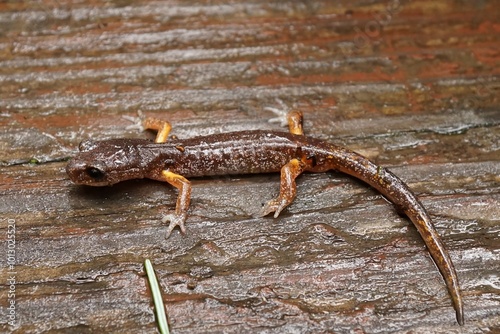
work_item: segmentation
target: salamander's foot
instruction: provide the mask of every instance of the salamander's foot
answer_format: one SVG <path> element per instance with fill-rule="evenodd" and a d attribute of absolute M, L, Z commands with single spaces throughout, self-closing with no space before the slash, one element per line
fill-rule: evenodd
<path fill-rule="evenodd" d="M 185 234 L 186 232 L 185 223 L 187 216 L 186 214 L 181 214 L 181 215 L 173 213 L 171 214 L 163 215 L 162 220 L 163 223 L 170 222 L 166 232 L 165 239 L 168 239 L 171 234 L 173 230 L 178 225 L 181 231 L 181 232 Z"/>
<path fill-rule="evenodd" d="M 136 130 L 143 131 L 145 130 L 142 123 L 145 118 L 145 117 L 141 110 L 138 110 L 137 113 L 138 116 L 136 117 L 125 115 L 121 116 L 123 118 L 133 123 L 133 124 L 127 126 L 125 130 Z"/>
<path fill-rule="evenodd" d="M 277 117 L 269 119 L 270 124 L 271 123 L 279 123 L 281 127 L 286 126 L 287 126 L 288 122 L 288 118 L 287 115 L 289 111 L 289 109 L 283 101 L 279 99 L 276 99 L 276 100 L 280 106 L 280 108 L 268 107 L 263 108 L 268 111 L 270 111 L 277 115 Z"/>
<path fill-rule="evenodd" d="M 297 110 L 290 110 L 284 103 L 284 102 L 278 99 L 277 101 L 281 106 L 282 109 L 279 109 L 270 107 L 266 107 L 265 109 L 274 113 L 278 115 L 278 117 L 269 119 L 269 123 L 280 123 L 281 126 L 286 126 L 288 125 L 290 133 L 297 135 L 302 135 L 304 134 L 302 126 L 303 120 L 303 116 L 301 112 Z"/>
<path fill-rule="evenodd" d="M 277 198 L 270 201 L 265 205 L 264 206 L 259 213 L 259 217 L 263 217 L 273 212 L 274 212 L 274 218 L 277 218 L 281 212 L 289 203 L 290 202 L 285 199 L 283 199 Z"/>

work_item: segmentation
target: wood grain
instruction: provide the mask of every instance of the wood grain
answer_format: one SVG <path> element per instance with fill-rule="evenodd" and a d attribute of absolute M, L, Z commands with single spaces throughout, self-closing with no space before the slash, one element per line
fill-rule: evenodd
<path fill-rule="evenodd" d="M 323 333 L 494 333 L 500 331 L 500 166 L 499 53 L 500 33 L 498 1 L 249 1 L 41 1 L 0 3 L 0 200 L 2 252 L 0 280 L 0 331 L 22 333 L 152 333 L 156 328 L 152 302 L 142 264 L 147 257 L 152 260 L 162 287 L 172 333 Z M 335 173 L 301 175 L 296 201 L 277 218 L 253 218 L 253 214 L 278 191 L 278 174 L 196 179 L 193 183 L 193 199 L 185 237 L 176 230 L 168 241 L 162 237 L 166 228 L 158 219 L 175 204 L 176 191 L 164 184 L 145 180 L 130 181 L 108 188 L 82 188 L 70 183 L 63 168 L 83 138 L 152 137 L 139 131 L 124 116 L 136 116 L 138 111 L 173 122 L 173 134 L 180 137 L 248 129 L 269 129 L 278 127 L 266 121 L 273 116 L 265 107 L 280 107 L 277 99 L 304 112 L 306 134 L 350 147 L 393 171 L 411 186 L 428 209 L 454 261 L 464 294 L 466 325 L 459 329 L 446 288 L 414 227 L 374 190 L 347 176 Z M 9 261 L 9 226 L 15 225 L 15 262 Z M 9 304 L 15 300 L 15 318 L 9 325 Z"/>

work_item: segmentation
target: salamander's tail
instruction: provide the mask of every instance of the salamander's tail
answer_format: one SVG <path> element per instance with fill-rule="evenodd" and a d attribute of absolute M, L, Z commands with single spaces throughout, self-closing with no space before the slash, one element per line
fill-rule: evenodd
<path fill-rule="evenodd" d="M 391 172 L 386 169 L 376 165 L 366 158 L 351 151 L 344 149 L 340 157 L 335 153 L 332 157 L 336 169 L 353 176 L 369 184 L 380 192 L 408 216 L 417 229 L 426 245 L 430 254 L 440 271 L 446 284 L 454 305 L 457 320 L 460 325 L 464 324 L 463 302 L 460 292 L 458 278 L 451 259 L 441 239 L 424 207 L 413 193 L 404 182 Z"/>

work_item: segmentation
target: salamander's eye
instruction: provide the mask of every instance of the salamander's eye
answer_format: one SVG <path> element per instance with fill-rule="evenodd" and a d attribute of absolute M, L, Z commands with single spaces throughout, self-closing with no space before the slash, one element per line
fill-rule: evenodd
<path fill-rule="evenodd" d="M 86 174 L 95 180 L 100 180 L 104 178 L 105 174 L 105 172 L 98 168 L 94 167 L 87 167 L 85 170 Z"/>

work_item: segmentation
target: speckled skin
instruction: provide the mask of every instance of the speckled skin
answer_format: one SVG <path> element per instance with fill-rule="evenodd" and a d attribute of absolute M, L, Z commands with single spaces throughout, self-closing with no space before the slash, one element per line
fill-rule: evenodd
<path fill-rule="evenodd" d="M 275 216 L 295 198 L 295 179 L 302 171 L 319 172 L 330 170 L 337 170 L 353 176 L 367 183 L 379 191 L 409 217 L 422 237 L 431 255 L 443 276 L 453 301 L 459 325 L 464 323 L 463 307 L 457 276 L 452 262 L 440 238 L 423 206 L 404 182 L 391 172 L 375 164 L 366 158 L 348 149 L 315 139 L 284 132 L 264 131 L 244 131 L 219 134 L 180 140 L 175 138 L 166 143 L 155 143 L 139 139 L 120 139 L 95 142 L 82 142 L 79 154 L 67 165 L 67 173 L 75 183 L 95 186 L 107 185 L 129 179 L 146 178 L 169 182 L 180 189 L 183 182 L 187 184 L 190 192 L 189 181 L 183 178 L 217 175 L 282 172 L 282 187 L 279 198 L 263 214 L 276 211 Z M 176 214 L 181 215 L 182 224 L 186 217 L 189 200 L 189 193 L 179 197 Z M 171 175 L 179 177 L 176 184 L 166 179 L 164 171 L 169 171 Z M 283 165 L 288 167 L 286 173 L 282 169 Z M 182 198 L 187 202 L 182 205 Z"/>

